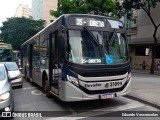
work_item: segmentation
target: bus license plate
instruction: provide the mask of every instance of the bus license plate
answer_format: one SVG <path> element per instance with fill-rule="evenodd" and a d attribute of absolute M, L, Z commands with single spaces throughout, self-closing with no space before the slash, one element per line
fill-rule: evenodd
<path fill-rule="evenodd" d="M 112 93 L 105 93 L 107 94 L 102 94 L 100 95 L 100 99 L 107 99 L 115 97 L 114 96 L 114 94 Z"/>

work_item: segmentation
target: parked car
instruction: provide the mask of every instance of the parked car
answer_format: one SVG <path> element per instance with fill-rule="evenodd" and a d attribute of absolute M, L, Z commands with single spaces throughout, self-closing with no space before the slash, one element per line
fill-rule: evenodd
<path fill-rule="evenodd" d="M 22 74 L 20 70 L 22 68 L 18 68 L 17 64 L 14 62 L 5 62 L 4 65 L 5 63 L 8 72 L 11 80 L 12 86 L 17 86 L 22 87 L 23 85 L 23 79 Z"/>
<path fill-rule="evenodd" d="M 11 112 L 14 111 L 14 102 L 13 98 L 12 87 L 11 83 L 9 79 L 9 75 L 4 64 L 0 63 L 0 112 L 11 111 Z"/>

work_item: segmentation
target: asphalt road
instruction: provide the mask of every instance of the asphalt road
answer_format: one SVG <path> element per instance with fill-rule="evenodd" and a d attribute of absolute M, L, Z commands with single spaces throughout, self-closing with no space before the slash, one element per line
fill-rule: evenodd
<path fill-rule="evenodd" d="M 139 120 L 139 117 L 122 117 L 122 113 L 130 114 L 130 112 L 133 112 L 134 114 L 138 113 L 142 113 L 139 111 L 147 111 L 150 113 L 151 111 L 156 114 L 156 111 L 160 111 L 159 110 L 148 105 L 139 102 L 134 100 L 129 99 L 124 97 L 120 97 L 112 99 L 106 100 L 87 101 L 83 102 L 74 102 L 66 103 L 61 101 L 56 98 L 52 97 L 53 98 L 48 98 L 44 95 L 39 87 L 30 83 L 25 80 L 24 79 L 23 88 L 17 88 L 17 87 L 13 89 L 14 93 L 14 101 L 15 111 L 17 111 L 22 115 L 21 111 L 22 112 L 38 112 L 43 113 L 42 117 L 40 118 L 31 117 L 29 118 L 24 116 L 22 117 L 16 117 L 12 119 L 17 120 L 73 120 L 81 119 L 84 120 L 102 120 L 100 119 L 109 120 L 117 120 L 117 118 L 120 120 Z M 140 117 L 141 120 L 159 120 L 159 118 L 155 117 Z M 118 112 L 115 111 L 120 111 Z"/>

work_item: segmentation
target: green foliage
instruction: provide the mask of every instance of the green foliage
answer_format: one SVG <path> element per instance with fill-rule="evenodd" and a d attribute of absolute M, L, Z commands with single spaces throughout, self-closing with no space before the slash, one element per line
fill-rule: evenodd
<path fill-rule="evenodd" d="M 8 18 L 7 21 L 3 22 L 3 26 L 0 28 L 1 32 L 0 37 L 1 35 L 1 38 L 5 41 L 3 42 L 12 44 L 13 48 L 17 50 L 21 49 L 20 48 L 20 45 L 34 35 L 42 29 L 44 28 L 44 21 L 40 20 L 33 20 L 29 18 L 25 18 L 11 17 L 13 18 Z"/>
<path fill-rule="evenodd" d="M 58 4 L 58 8 L 57 11 L 51 10 L 50 14 L 53 16 L 58 17 L 63 14 L 71 14 L 75 13 L 82 14 L 87 14 L 104 15 L 109 15 L 111 12 L 111 15 L 115 15 L 116 11 L 116 2 L 113 0 L 59 0 Z"/>
<path fill-rule="evenodd" d="M 110 13 L 115 14 L 116 10 L 116 3 L 112 0 L 86 0 L 87 2 L 87 9 L 88 7 L 87 11 L 90 13 L 96 14 L 99 15 L 97 14 L 102 15 L 109 15 Z"/>
<path fill-rule="evenodd" d="M 143 9 L 149 17 L 151 13 L 149 12 L 151 12 L 151 8 L 155 8 L 158 3 L 160 3 L 160 0 L 125 0 L 123 4 L 123 7 L 125 11 L 123 12 L 126 13 L 128 18 L 131 19 L 132 15 L 132 10 L 135 9 L 133 10 Z"/>
<path fill-rule="evenodd" d="M 58 7 L 57 11 L 51 10 L 50 13 L 52 16 L 58 17 L 63 14 L 78 13 L 83 13 L 81 14 L 87 13 L 85 4 L 85 0 L 59 0 L 58 3 Z"/>

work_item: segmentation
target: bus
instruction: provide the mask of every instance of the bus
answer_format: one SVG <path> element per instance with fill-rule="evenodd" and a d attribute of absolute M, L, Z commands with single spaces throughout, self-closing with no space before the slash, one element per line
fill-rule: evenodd
<path fill-rule="evenodd" d="M 21 58 L 23 74 L 28 81 L 35 83 L 42 88 L 47 97 L 54 96 L 58 98 L 63 101 L 82 101 L 89 100 L 106 99 L 113 98 L 119 96 L 126 95 L 130 91 L 131 75 L 131 68 L 129 56 L 128 51 L 128 47 L 126 35 L 126 31 L 122 22 L 118 20 L 108 17 L 98 15 L 82 14 L 63 14 L 53 22 L 39 32 L 21 45 L 22 58 Z"/>
<path fill-rule="evenodd" d="M 0 62 L 12 62 L 13 60 L 13 52 L 12 45 L 7 43 L 0 42 Z"/>

